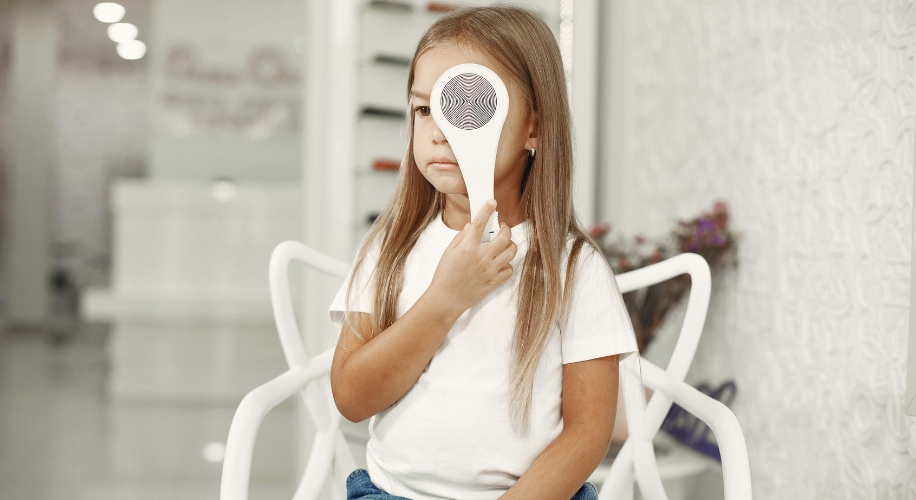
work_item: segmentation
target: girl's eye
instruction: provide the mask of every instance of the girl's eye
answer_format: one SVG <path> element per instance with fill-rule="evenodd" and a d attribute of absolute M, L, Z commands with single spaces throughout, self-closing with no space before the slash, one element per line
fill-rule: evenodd
<path fill-rule="evenodd" d="M 415 109 L 415 113 L 419 113 L 421 117 L 425 117 L 429 115 L 430 110 L 428 106 L 416 106 Z"/>

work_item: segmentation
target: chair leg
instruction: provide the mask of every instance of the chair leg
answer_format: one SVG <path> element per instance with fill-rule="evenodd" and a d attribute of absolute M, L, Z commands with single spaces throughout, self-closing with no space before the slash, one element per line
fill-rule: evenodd
<path fill-rule="evenodd" d="M 334 461 L 335 479 L 335 483 L 345 485 L 348 477 L 357 467 L 356 462 L 351 452 L 344 436 L 342 432 L 338 431 L 335 444 L 335 456 Z"/>
<path fill-rule="evenodd" d="M 614 464 L 605 478 L 599 491 L 599 500 L 634 500 L 635 489 L 634 488 L 635 479 L 632 449 L 632 442 L 627 441 L 615 459 Z"/>
<path fill-rule="evenodd" d="M 316 500 L 320 494 L 323 486 L 328 476 L 333 458 L 335 441 L 335 435 L 339 433 L 338 429 L 333 429 L 329 432 L 317 432 L 307 464 L 305 473 L 294 496 L 294 500 Z"/>
<path fill-rule="evenodd" d="M 332 481 L 332 498 L 335 500 L 346 500 L 347 494 L 345 484 L 343 484 L 339 481 L 335 480 L 336 481 Z"/>
<path fill-rule="evenodd" d="M 632 469 L 631 470 L 626 480 L 623 492 L 621 494 L 621 500 L 633 500 L 635 496 L 634 486 L 635 480 Z"/>

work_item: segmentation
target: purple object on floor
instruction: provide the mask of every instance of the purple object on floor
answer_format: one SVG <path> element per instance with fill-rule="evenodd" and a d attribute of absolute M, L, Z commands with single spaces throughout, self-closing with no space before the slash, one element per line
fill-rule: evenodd
<path fill-rule="evenodd" d="M 670 435 L 687 446 L 721 462 L 719 449 L 711 430 L 706 424 L 675 403 L 673 404 L 660 428 Z M 701 392 L 721 402 L 727 406 L 733 401 L 737 391 L 736 386 L 733 380 L 728 380 L 716 389 L 712 389 L 708 384 L 701 384 L 697 389 Z"/>

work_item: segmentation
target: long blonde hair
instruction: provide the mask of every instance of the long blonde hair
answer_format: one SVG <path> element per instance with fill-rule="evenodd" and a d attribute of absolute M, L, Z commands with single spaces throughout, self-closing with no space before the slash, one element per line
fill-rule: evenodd
<path fill-rule="evenodd" d="M 381 239 L 374 279 L 375 292 L 370 339 L 386 329 L 396 320 L 398 298 L 402 290 L 405 261 L 423 230 L 445 206 L 445 195 L 437 191 L 421 174 L 413 156 L 413 121 L 409 92 L 414 80 L 416 61 L 426 49 L 451 43 L 464 44 L 490 56 L 510 77 L 525 96 L 530 112 L 538 113 L 539 144 L 536 157 L 528 162 L 521 185 L 521 206 L 528 223 L 528 249 L 523 264 L 518 297 L 518 310 L 513 342 L 508 407 L 514 432 L 527 435 L 535 373 L 553 328 L 565 323 L 569 308 L 577 258 L 585 242 L 598 251 L 596 243 L 583 229 L 575 214 L 572 200 L 573 162 L 570 114 L 563 66 L 558 46 L 548 26 L 539 18 L 523 8 L 508 6 L 459 8 L 449 12 L 434 22 L 419 41 L 410 68 L 407 85 L 408 99 L 408 143 L 393 196 L 360 245 L 352 273 L 356 275 L 370 247 Z M 561 260 L 570 237 L 572 244 L 568 257 L 564 288 L 561 278 Z M 365 341 L 350 320 L 350 314 L 345 314 L 344 321 L 356 335 Z M 347 289 L 348 304 L 353 285 Z"/>

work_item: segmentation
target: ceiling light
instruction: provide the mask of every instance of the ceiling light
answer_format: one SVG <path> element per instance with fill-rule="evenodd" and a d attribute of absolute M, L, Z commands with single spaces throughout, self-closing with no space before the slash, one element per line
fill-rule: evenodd
<path fill-rule="evenodd" d="M 93 13 L 97 20 L 107 23 L 114 23 L 120 21 L 124 16 L 126 12 L 125 8 L 120 4 L 109 2 L 104 2 L 96 5 L 93 9 Z"/>
<path fill-rule="evenodd" d="M 210 442 L 205 445 L 202 450 L 202 456 L 207 462 L 216 463 L 222 462 L 224 460 L 225 452 L 225 444 L 218 442 Z"/>
<path fill-rule="evenodd" d="M 128 23 L 115 23 L 108 26 L 107 33 L 110 39 L 115 42 L 122 42 L 136 39 L 138 35 L 138 29 L 135 25 Z"/>
<path fill-rule="evenodd" d="M 228 178 L 221 178 L 214 179 L 214 181 L 211 187 L 211 193 L 214 198 L 223 201 L 228 201 L 234 198 L 237 190 L 235 182 Z"/>
<path fill-rule="evenodd" d="M 142 58 L 146 52 L 146 45 L 142 41 L 136 40 L 129 40 L 118 43 L 116 48 L 119 56 L 128 60 L 134 60 Z"/>

